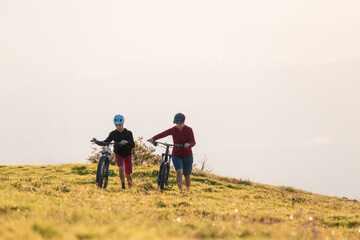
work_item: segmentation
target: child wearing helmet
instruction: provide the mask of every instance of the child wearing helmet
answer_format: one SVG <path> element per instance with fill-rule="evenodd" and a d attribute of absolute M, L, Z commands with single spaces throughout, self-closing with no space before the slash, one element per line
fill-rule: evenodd
<path fill-rule="evenodd" d="M 115 125 L 116 129 L 109 133 L 109 135 L 103 142 L 109 143 L 113 141 L 121 144 L 114 144 L 114 150 L 116 163 L 119 168 L 119 174 L 122 185 L 122 189 L 125 189 L 125 175 L 130 189 L 132 185 L 132 175 L 131 177 L 132 171 L 132 150 L 135 146 L 133 138 L 132 132 L 125 128 L 124 129 L 124 124 L 125 118 L 121 115 L 116 115 L 113 120 Z M 101 146 L 101 143 L 98 143 L 96 138 L 93 138 L 93 141 L 97 144 Z"/>
<path fill-rule="evenodd" d="M 184 144 L 184 148 L 178 148 L 174 147 L 172 153 L 172 158 L 173 164 L 175 168 L 177 176 L 177 182 L 180 192 L 183 192 L 183 174 L 185 178 L 186 191 L 190 191 L 191 178 L 190 176 L 192 171 L 193 157 L 192 148 L 196 144 L 192 128 L 186 125 L 185 124 L 185 114 L 179 113 L 174 116 L 174 120 L 173 123 L 177 125 L 161 133 L 156 135 L 147 141 L 151 142 L 163 138 L 167 136 L 172 135 L 173 140 L 174 144 Z"/>

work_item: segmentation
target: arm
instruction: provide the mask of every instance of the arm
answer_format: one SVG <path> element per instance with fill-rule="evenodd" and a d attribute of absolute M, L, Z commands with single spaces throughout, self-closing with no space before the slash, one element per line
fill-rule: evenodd
<path fill-rule="evenodd" d="M 162 138 L 166 137 L 173 134 L 173 128 L 171 128 L 159 134 L 155 135 L 152 139 L 155 141 Z"/>
<path fill-rule="evenodd" d="M 113 138 L 111 132 L 108 137 L 103 141 L 101 142 L 104 142 L 109 143 L 113 141 Z M 106 146 L 106 144 L 100 142 L 96 139 L 92 139 L 95 140 L 94 143 L 100 146 Z"/>
<path fill-rule="evenodd" d="M 133 136 L 131 131 L 129 131 L 129 140 L 127 144 L 128 147 L 130 148 L 134 148 L 135 146 L 134 139 L 133 141 Z"/>
<path fill-rule="evenodd" d="M 194 147 L 196 144 L 196 143 L 192 129 L 190 127 L 189 136 L 189 142 L 188 142 L 190 145 L 190 147 Z"/>

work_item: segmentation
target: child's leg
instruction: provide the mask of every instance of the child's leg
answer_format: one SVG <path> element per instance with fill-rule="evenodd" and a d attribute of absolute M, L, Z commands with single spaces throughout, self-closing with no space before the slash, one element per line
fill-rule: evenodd
<path fill-rule="evenodd" d="M 124 166 L 119 166 L 119 176 L 122 184 L 125 184 L 125 177 L 124 170 Z"/>
<path fill-rule="evenodd" d="M 124 166 L 124 158 L 122 156 L 115 154 L 115 158 L 117 165 L 119 168 L 119 174 L 120 180 L 122 184 L 123 189 L 125 185 L 125 181 Z"/>
<path fill-rule="evenodd" d="M 131 188 L 132 186 L 132 178 L 131 174 L 126 174 L 127 181 L 128 183 L 128 187 Z"/>
<path fill-rule="evenodd" d="M 132 175 L 131 177 L 132 171 L 132 156 L 130 155 L 131 156 L 124 157 L 125 172 L 127 180 L 128 186 L 130 189 L 132 186 Z"/>

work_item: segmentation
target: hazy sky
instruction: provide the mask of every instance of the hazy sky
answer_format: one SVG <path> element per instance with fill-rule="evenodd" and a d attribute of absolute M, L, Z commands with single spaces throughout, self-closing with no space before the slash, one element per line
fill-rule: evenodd
<path fill-rule="evenodd" d="M 131 130 L 136 138 L 141 136 L 147 139 L 172 126 L 173 115 L 182 111 L 187 117 L 187 124 L 193 128 L 197 144 L 194 150 L 196 160 L 202 160 L 206 154 L 214 173 L 268 184 L 292 186 L 322 194 L 360 198 L 359 186 L 360 150 L 360 28 L 359 1 L 304 0 L 300 1 L 251 1 L 233 0 L 213 1 L 209 0 L 189 1 L 113 1 L 75 0 L 50 1 L 0 0 L 0 164 L 52 164 L 84 162 L 91 152 L 90 138 L 104 139 L 114 128 L 112 121 L 114 114 L 123 114 L 126 119 L 125 127 Z"/>

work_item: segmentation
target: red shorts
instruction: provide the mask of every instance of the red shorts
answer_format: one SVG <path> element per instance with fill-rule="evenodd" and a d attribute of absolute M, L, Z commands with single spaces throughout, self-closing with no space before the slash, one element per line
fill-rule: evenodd
<path fill-rule="evenodd" d="M 129 175 L 130 174 L 132 173 L 132 157 L 131 155 L 126 157 L 125 157 L 115 154 L 115 159 L 118 167 L 120 167 L 125 165 L 125 174 Z"/>

